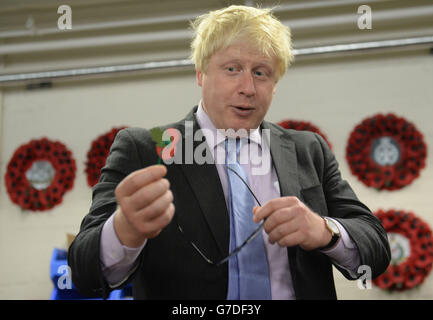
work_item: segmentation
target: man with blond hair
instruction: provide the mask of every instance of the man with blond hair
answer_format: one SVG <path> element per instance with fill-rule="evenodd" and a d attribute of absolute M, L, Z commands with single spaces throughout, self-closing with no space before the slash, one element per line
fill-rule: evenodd
<path fill-rule="evenodd" d="M 361 265 L 369 266 L 373 278 L 383 272 L 390 261 L 390 252 L 385 231 L 369 209 L 359 201 L 346 181 L 342 180 L 335 158 L 322 138 L 316 134 L 283 129 L 264 120 L 271 104 L 278 80 L 283 76 L 292 59 L 290 32 L 269 10 L 242 6 L 231 6 L 198 17 L 192 24 L 195 34 L 191 47 L 197 82 L 202 91 L 202 100 L 182 121 L 158 129 L 178 134 L 177 147 L 172 149 L 178 161 L 158 165 L 154 132 L 136 128 L 122 130 L 117 135 L 98 184 L 93 188 L 93 203 L 82 223 L 80 232 L 69 249 L 68 260 L 72 270 L 73 283 L 85 295 L 107 297 L 110 291 L 132 282 L 134 299 L 336 299 L 332 270 L 332 264 L 349 279 L 359 278 L 358 269 Z M 266 168 L 258 173 L 253 170 L 258 160 L 271 159 Z M 250 157 L 249 151 L 256 148 L 255 160 Z M 222 152 L 226 161 L 217 161 Z M 205 151 L 204 161 L 197 161 Z"/>

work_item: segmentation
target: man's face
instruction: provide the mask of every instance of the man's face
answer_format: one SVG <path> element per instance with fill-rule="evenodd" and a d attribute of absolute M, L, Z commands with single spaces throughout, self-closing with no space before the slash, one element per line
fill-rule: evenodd
<path fill-rule="evenodd" d="M 244 42 L 238 42 L 216 52 L 210 57 L 206 74 L 197 69 L 197 77 L 198 85 L 202 87 L 202 104 L 204 109 L 217 129 L 256 129 L 263 120 L 270 106 L 275 89 L 276 81 L 276 69 L 277 63 L 276 58 L 266 57 L 256 48 Z"/>

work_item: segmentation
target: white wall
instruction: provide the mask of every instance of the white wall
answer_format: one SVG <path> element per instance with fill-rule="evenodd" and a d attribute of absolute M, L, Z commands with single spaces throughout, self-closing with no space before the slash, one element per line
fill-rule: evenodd
<path fill-rule="evenodd" d="M 200 89 L 196 86 L 193 72 L 157 76 L 125 77 L 116 79 L 57 84 L 53 88 L 40 90 L 3 89 L 2 119 L 0 182 L 0 299 L 48 299 L 53 286 L 49 278 L 49 266 L 52 250 L 56 247 L 66 247 L 66 232 L 74 233 L 78 232 L 80 222 L 90 206 L 91 191 L 86 182 L 84 162 L 91 141 L 114 126 L 124 125 L 149 127 L 178 120 L 185 115 L 200 99 Z M 413 211 L 433 227 L 431 191 L 433 187 L 433 158 L 428 154 L 427 164 L 420 177 L 411 185 L 403 190 L 392 192 L 379 192 L 365 187 L 351 174 L 345 159 L 345 149 L 348 136 L 353 127 L 364 118 L 379 112 L 394 112 L 412 121 L 423 134 L 429 151 L 433 146 L 433 128 L 430 124 L 433 114 L 433 65 L 431 56 L 408 56 L 358 60 L 343 59 L 339 62 L 295 65 L 281 81 L 267 119 L 276 122 L 286 118 L 309 120 L 317 125 L 327 134 L 340 165 L 343 177 L 349 181 L 360 198 L 373 210 L 380 208 L 396 208 Z M 65 194 L 62 204 L 49 211 L 40 213 L 24 212 L 10 201 L 4 186 L 4 176 L 7 164 L 16 148 L 34 138 L 44 137 L 63 142 L 72 151 L 77 163 L 77 175 L 73 190 Z M 350 282 L 336 274 L 338 297 L 342 299 L 433 299 L 433 275 L 429 276 L 422 286 L 409 292 L 389 294 L 375 288 L 371 290 L 359 290 L 355 282 Z"/>

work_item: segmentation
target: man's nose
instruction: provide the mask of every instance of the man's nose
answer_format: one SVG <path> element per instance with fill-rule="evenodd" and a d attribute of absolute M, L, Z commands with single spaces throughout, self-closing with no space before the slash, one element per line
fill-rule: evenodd
<path fill-rule="evenodd" d="M 255 95 L 256 92 L 254 78 L 252 73 L 250 72 L 245 72 L 241 75 L 243 76 L 240 79 L 239 90 L 239 94 L 244 95 L 248 97 Z"/>

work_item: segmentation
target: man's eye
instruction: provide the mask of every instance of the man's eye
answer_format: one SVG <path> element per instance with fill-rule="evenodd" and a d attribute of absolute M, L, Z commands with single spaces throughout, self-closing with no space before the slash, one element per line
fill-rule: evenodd
<path fill-rule="evenodd" d="M 234 67 L 229 67 L 226 69 L 230 72 L 232 72 L 236 71 L 236 68 Z"/>
<path fill-rule="evenodd" d="M 261 70 L 257 70 L 256 72 L 255 70 L 255 74 L 260 77 L 266 76 L 267 74 L 265 71 Z"/>

